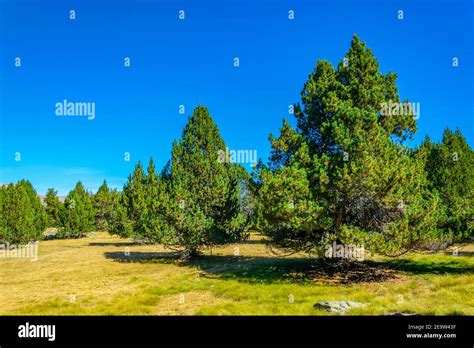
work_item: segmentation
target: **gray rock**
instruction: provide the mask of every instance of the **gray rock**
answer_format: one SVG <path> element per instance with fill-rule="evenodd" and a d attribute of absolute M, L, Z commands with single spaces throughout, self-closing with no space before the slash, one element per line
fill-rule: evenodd
<path fill-rule="evenodd" d="M 421 316 L 421 314 L 415 313 L 405 313 L 399 312 L 395 312 L 393 313 L 386 313 L 381 315 L 384 316 Z"/>
<path fill-rule="evenodd" d="M 348 311 L 353 308 L 362 307 L 366 306 L 367 304 L 351 301 L 327 301 L 325 302 L 319 302 L 314 305 L 315 310 L 316 309 L 323 309 L 329 312 L 334 313 L 344 313 Z"/>

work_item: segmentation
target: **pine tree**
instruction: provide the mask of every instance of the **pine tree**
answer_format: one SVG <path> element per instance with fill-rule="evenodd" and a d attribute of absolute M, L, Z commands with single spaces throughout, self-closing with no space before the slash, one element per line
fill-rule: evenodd
<path fill-rule="evenodd" d="M 42 234 L 46 226 L 46 213 L 31 183 L 25 180 L 21 180 L 16 184 L 12 184 L 0 187 L 0 240 L 15 244 L 26 243 L 43 238 Z"/>
<path fill-rule="evenodd" d="M 69 192 L 65 199 L 64 205 L 60 215 L 61 227 L 60 231 L 55 235 L 58 237 L 71 238 L 75 238 L 83 236 L 87 233 L 93 231 L 95 226 L 95 213 L 91 197 L 82 184 L 79 180 L 74 189 Z"/>
<path fill-rule="evenodd" d="M 133 216 L 134 221 L 140 221 L 140 233 L 151 240 L 168 245 L 178 246 L 184 249 L 183 257 L 190 258 L 197 255 L 199 248 L 237 240 L 242 237 L 247 220 L 242 208 L 242 184 L 243 175 L 239 165 L 219 160 L 219 156 L 226 148 L 217 128 L 206 108 L 200 106 L 195 109 L 184 130 L 181 139 L 173 144 L 171 160 L 160 175 L 156 174 L 151 161 L 146 178 L 138 166 L 126 187 L 127 196 L 126 201 L 129 207 L 138 202 L 140 214 Z M 134 190 L 129 189 L 143 184 L 143 190 L 150 199 L 132 198 Z"/>
<path fill-rule="evenodd" d="M 124 225 L 118 229 L 122 234 L 127 233 L 129 237 L 134 237 L 143 235 L 142 217 L 147 208 L 146 188 L 147 182 L 146 172 L 145 174 L 142 164 L 138 162 L 132 174 L 128 178 L 128 180 L 124 187 L 121 199 L 121 203 L 125 209 L 126 213 L 126 217 L 121 215 L 117 216 Z"/>
<path fill-rule="evenodd" d="M 95 212 L 95 225 L 97 230 L 109 230 L 108 220 L 110 222 L 110 216 L 112 212 L 113 206 L 113 202 L 112 193 L 107 184 L 105 179 L 96 193 L 93 198 L 93 204 Z"/>
<path fill-rule="evenodd" d="M 151 157 L 147 169 L 144 192 L 145 200 L 145 206 L 139 220 L 139 225 L 136 230 L 143 239 L 148 242 L 156 242 L 164 244 L 173 244 L 173 236 L 171 227 L 169 226 L 167 218 L 169 214 L 169 201 L 168 184 L 165 173 L 161 175 L 156 172 L 153 159 Z"/>
<path fill-rule="evenodd" d="M 424 161 L 426 171 L 430 185 L 430 189 L 438 193 L 446 210 L 446 216 L 439 226 L 444 230 L 449 231 L 452 235 L 452 242 L 467 240 L 473 238 L 474 228 L 474 152 L 468 144 L 458 128 L 455 132 L 447 128 L 444 132 L 442 141 L 438 144 L 432 143 L 428 137 L 424 141 L 417 150 L 417 156 Z"/>
<path fill-rule="evenodd" d="M 60 223 L 60 212 L 62 208 L 62 204 L 59 199 L 57 195 L 57 191 L 52 188 L 49 188 L 45 197 L 44 201 L 45 205 L 45 209 L 48 216 L 48 227 L 58 227 Z"/>
<path fill-rule="evenodd" d="M 217 127 L 205 107 L 200 106 L 195 109 L 184 130 L 181 139 L 173 144 L 171 164 L 171 191 L 170 198 L 171 208 L 170 221 L 175 231 L 176 243 L 184 247 L 189 258 L 196 255 L 199 247 L 225 243 L 239 239 L 245 227 L 245 218 L 241 213 L 241 192 L 238 180 L 237 165 L 226 161 L 219 161 L 220 154 L 227 149 Z"/>
<path fill-rule="evenodd" d="M 132 236 L 132 232 L 133 225 L 132 221 L 128 218 L 127 211 L 124 198 L 125 196 L 123 192 L 119 192 L 116 190 L 112 190 L 110 193 L 111 202 L 112 206 L 111 207 L 110 214 L 106 216 L 108 228 L 109 232 L 119 236 L 125 238 Z"/>
<path fill-rule="evenodd" d="M 335 70 L 328 61 L 319 61 L 302 92 L 302 105 L 296 105 L 297 129 L 293 129 L 288 122 L 284 121 L 279 137 L 270 136 L 272 150 L 269 165 L 260 169 L 256 186 L 262 212 L 262 226 L 273 242 L 280 247 L 296 250 L 302 250 L 321 255 L 325 246 L 333 242 L 363 245 L 371 251 L 391 255 L 398 255 L 408 251 L 428 247 L 438 236 L 439 232 L 436 228 L 440 216 L 438 208 L 440 204 L 439 198 L 429 192 L 426 178 L 422 174 L 422 163 L 414 158 L 402 143 L 417 130 L 413 111 L 394 117 L 381 112 L 384 103 L 399 103 L 400 99 L 395 85 L 396 75 L 392 73 L 380 74 L 378 63 L 370 50 L 355 36 L 345 60 Z"/>
<path fill-rule="evenodd" d="M 6 199 L 6 188 L 3 184 L 0 187 L 0 242 L 2 242 L 6 237 L 7 232 L 5 215 L 4 206 Z"/>

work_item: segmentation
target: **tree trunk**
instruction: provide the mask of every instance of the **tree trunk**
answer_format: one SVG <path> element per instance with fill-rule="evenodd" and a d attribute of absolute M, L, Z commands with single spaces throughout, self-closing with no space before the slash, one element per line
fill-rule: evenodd
<path fill-rule="evenodd" d="M 335 220 L 335 225 L 336 231 L 342 224 L 343 219 L 344 215 L 344 212 L 342 208 L 338 213 Z"/>
<path fill-rule="evenodd" d="M 184 260 L 190 260 L 198 255 L 198 252 L 196 247 L 192 246 L 188 246 L 184 252 L 182 254 L 180 258 Z"/>

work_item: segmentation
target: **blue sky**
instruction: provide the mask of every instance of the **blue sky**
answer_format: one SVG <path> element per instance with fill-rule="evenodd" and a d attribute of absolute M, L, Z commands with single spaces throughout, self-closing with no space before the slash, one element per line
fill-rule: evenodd
<path fill-rule="evenodd" d="M 169 158 L 172 141 L 179 138 L 187 117 L 198 104 L 207 105 L 229 148 L 257 150 L 258 156 L 266 159 L 269 152 L 268 134 L 277 133 L 284 116 L 294 123 L 293 117 L 288 114 L 288 105 L 299 101 L 299 93 L 318 59 L 326 59 L 335 64 L 345 55 L 354 32 L 374 51 L 384 73 L 390 70 L 398 73 L 398 87 L 402 98 L 421 103 L 420 127 L 413 144 L 418 144 L 428 133 L 433 140 L 439 140 L 445 127 L 459 128 L 474 147 L 473 31 L 473 1 L 345 1 L 341 0 L 309 1 L 104 1 L 0 0 L 0 183 L 14 182 L 22 178 L 29 179 L 41 195 L 54 186 L 63 196 L 80 179 L 88 189 L 95 190 L 105 178 L 111 186 L 121 188 L 138 159 L 145 163 L 152 155 L 159 171 Z M 55 103 L 65 100 L 77 102 L 95 102 L 96 119 L 59 117 L 55 116 Z M 131 57 L 131 68 L 124 67 L 124 57 Z M 459 57 L 459 68 L 452 67 L 452 57 Z M 185 21 L 178 19 L 178 10 L 185 10 Z M 288 20 L 288 10 L 295 10 L 295 20 Z M 69 10 L 76 11 L 76 20 L 69 20 Z M 404 20 L 397 19 L 397 10 L 404 10 Z M 130 152 L 131 162 L 124 161 L 124 152 Z M 15 67 L 15 57 L 21 57 L 21 67 Z M 238 68 L 233 66 L 234 56 L 241 60 Z M 179 105 L 185 105 L 185 116 L 179 113 Z M 22 156 L 20 161 L 14 160 L 17 152 Z"/>

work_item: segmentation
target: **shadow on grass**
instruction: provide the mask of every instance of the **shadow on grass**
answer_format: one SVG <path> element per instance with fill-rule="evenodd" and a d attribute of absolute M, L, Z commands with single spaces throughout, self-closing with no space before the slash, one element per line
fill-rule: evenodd
<path fill-rule="evenodd" d="M 90 241 L 89 246 L 112 246 L 116 247 L 129 246 L 134 246 L 138 245 L 137 243 L 133 242 L 91 242 Z"/>
<path fill-rule="evenodd" d="M 460 260 L 456 260 L 454 256 L 452 261 L 440 261 L 436 260 L 432 262 L 429 261 L 429 256 L 426 256 L 426 258 L 423 262 L 406 259 L 393 259 L 381 261 L 366 261 L 365 264 L 370 264 L 375 266 L 380 264 L 390 268 L 391 269 L 418 275 L 427 274 L 433 274 L 437 275 L 448 274 L 454 275 L 467 274 L 474 274 L 474 267 L 468 265 L 464 262 Z"/>
<path fill-rule="evenodd" d="M 240 241 L 239 244 L 246 244 L 251 245 L 264 244 L 264 241 L 262 240 L 258 240 L 252 239 L 254 240 L 246 239 L 248 240 Z"/>
<path fill-rule="evenodd" d="M 202 270 L 201 276 L 209 278 L 231 279 L 253 283 L 277 283 L 316 282 L 340 284 L 349 284 L 387 281 L 400 278 L 404 273 L 415 274 L 474 274 L 474 268 L 459 260 L 430 262 L 429 258 L 419 261 L 407 259 L 392 259 L 380 261 L 367 261 L 353 264 L 347 268 L 341 269 L 335 268 L 317 259 L 288 257 L 280 258 L 269 256 L 248 257 L 244 256 L 201 255 L 189 261 L 184 261 L 179 259 L 180 254 L 176 252 L 131 252 L 127 254 L 123 252 L 106 252 L 105 257 L 120 262 L 156 263 L 192 267 Z"/>
<path fill-rule="evenodd" d="M 121 252 L 106 252 L 105 254 L 106 258 L 125 263 L 154 263 L 175 264 L 173 263 L 179 264 L 179 260 L 180 254 L 176 252 L 127 252 L 129 253 Z"/>
<path fill-rule="evenodd" d="M 201 276 L 211 278 L 217 277 L 221 279 L 236 279 L 254 282 L 275 282 L 287 280 L 310 280 L 305 277 L 309 268 L 317 264 L 317 260 L 304 259 L 298 258 L 280 258 L 259 256 L 257 257 L 235 256 L 207 255 L 201 255 L 191 260 L 185 261 L 180 259 L 180 254 L 175 252 L 131 252 L 127 255 L 123 252 L 105 252 L 106 258 L 120 262 L 157 263 L 174 264 L 180 266 L 194 267 L 202 271 Z"/>

